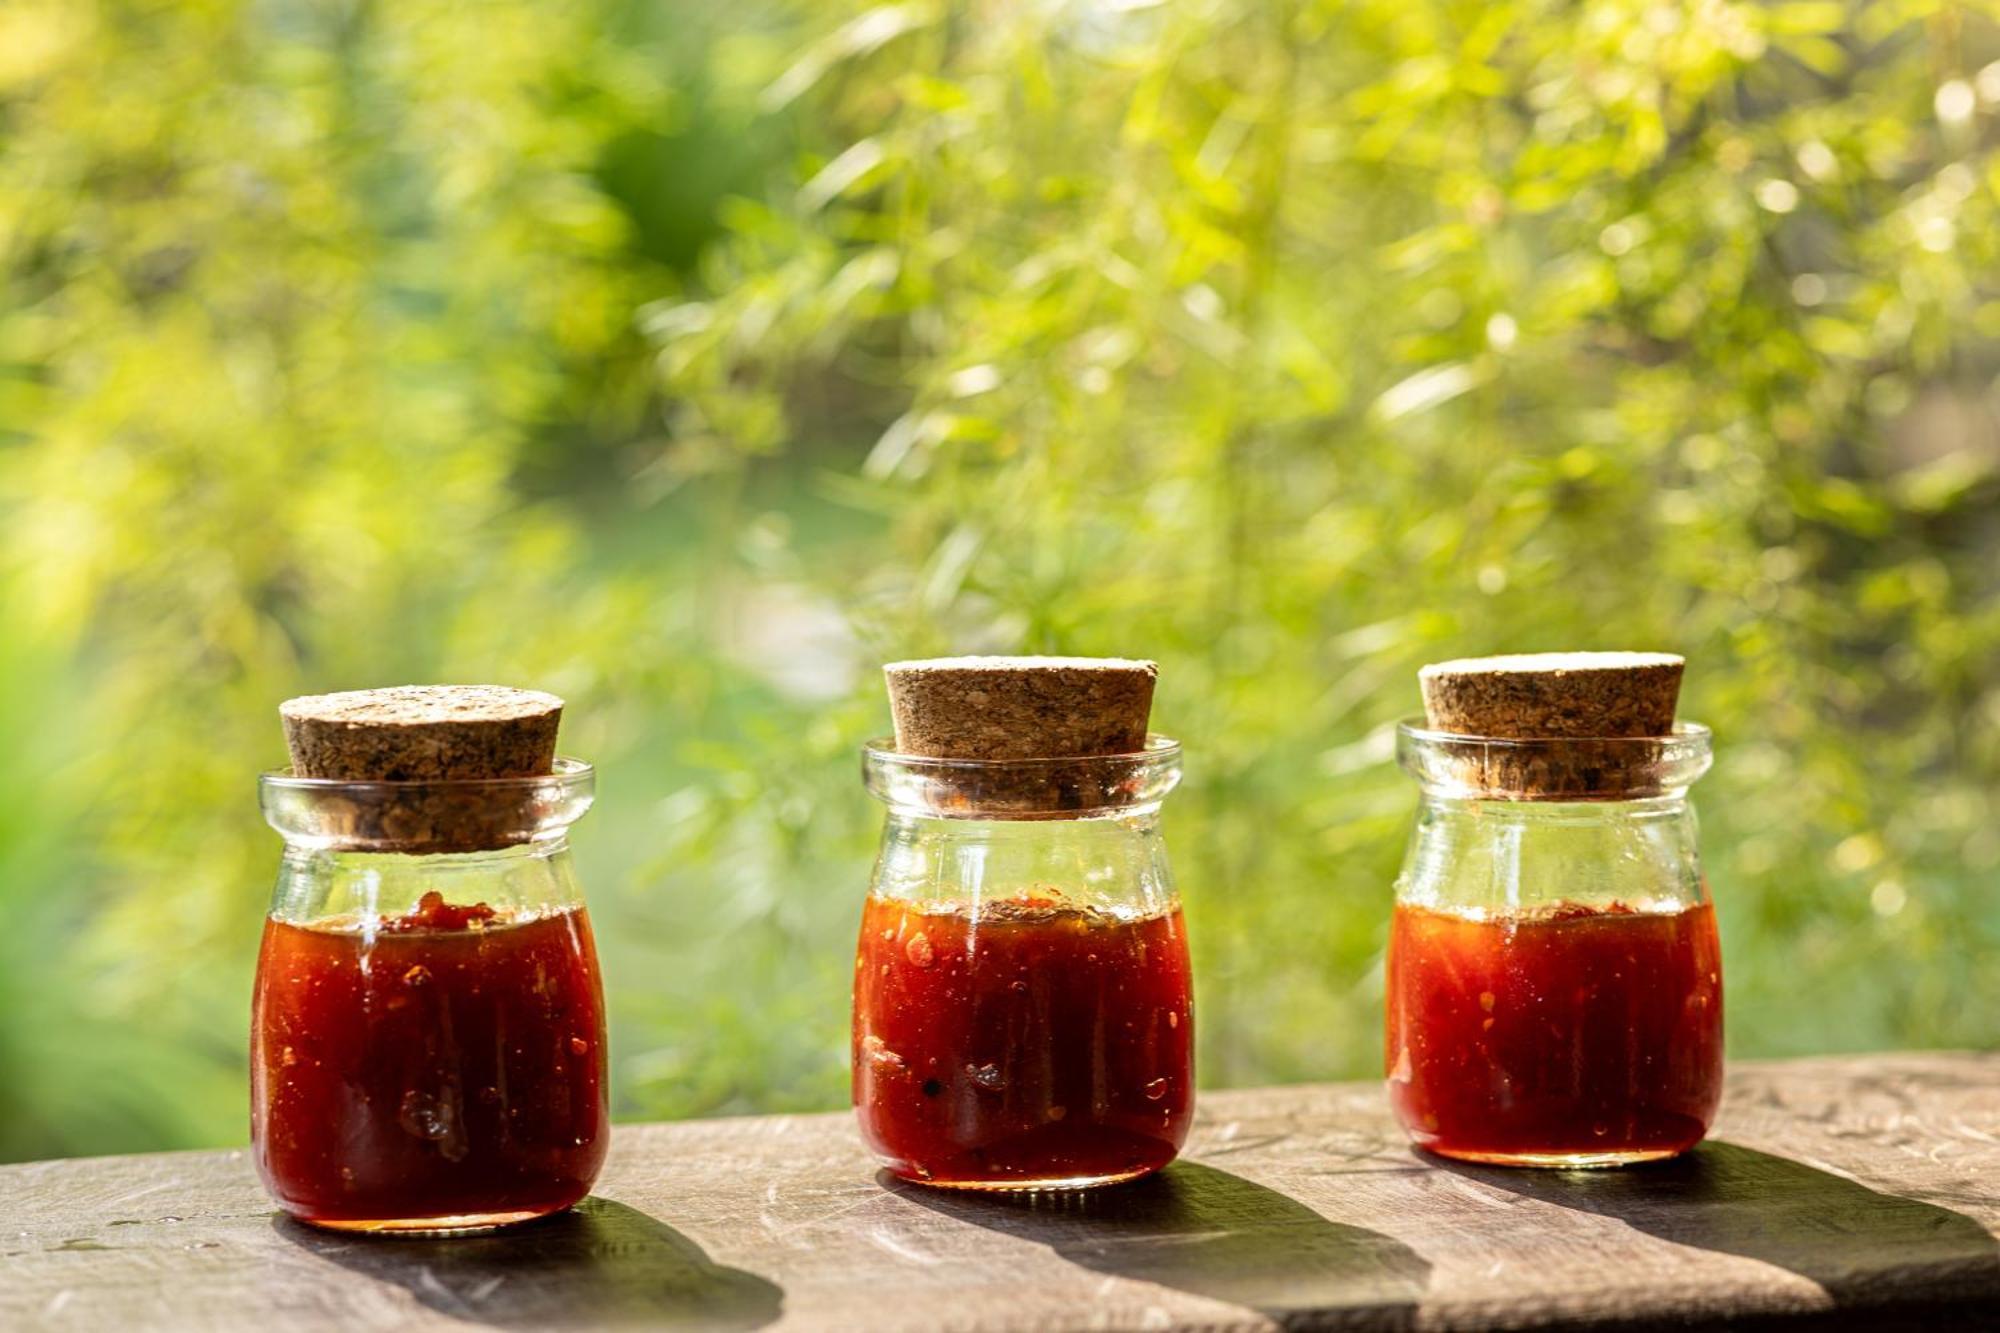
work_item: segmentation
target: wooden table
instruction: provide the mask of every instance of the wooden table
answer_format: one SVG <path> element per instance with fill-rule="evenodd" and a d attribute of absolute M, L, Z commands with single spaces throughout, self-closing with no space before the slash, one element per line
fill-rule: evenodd
<path fill-rule="evenodd" d="M 2000 1055 L 1920 1054 L 1737 1066 L 1716 1138 L 1681 1162 L 1615 1172 L 1544 1173 L 1458 1166 L 1412 1155 L 1388 1119 L 1375 1083 L 1211 1093 L 1185 1159 L 1154 1181 L 1084 1197 L 983 1200 L 881 1182 L 840 1114 L 622 1127 L 598 1195 L 573 1214 L 495 1237 L 448 1241 L 376 1240 L 315 1232 L 274 1216 L 242 1150 L 61 1161 L 0 1168 L 0 1328 L 222 1329 L 643 1326 L 664 1328 L 1081 1329 L 1700 1327 L 2000 1327 Z"/>

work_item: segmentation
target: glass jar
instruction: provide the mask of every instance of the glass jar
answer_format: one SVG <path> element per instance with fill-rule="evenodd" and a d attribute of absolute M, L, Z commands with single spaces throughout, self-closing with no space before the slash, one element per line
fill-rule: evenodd
<path fill-rule="evenodd" d="M 593 800 L 593 770 L 579 761 L 560 760 L 548 776 L 423 782 L 355 782 L 266 774 L 259 785 L 263 812 L 286 843 L 260 955 L 252 1023 L 252 1143 L 258 1170 L 275 1201 L 301 1221 L 344 1230 L 452 1234 L 519 1222 L 567 1208 L 586 1195 L 603 1161 L 609 1138 L 604 1011 L 596 953 L 565 835 Z M 478 829 L 478 851 L 412 852 L 427 817 Z"/>
<path fill-rule="evenodd" d="M 1385 1064 L 1392 1108 L 1415 1144 L 1444 1156 L 1505 1165 L 1607 1166 L 1671 1157 L 1702 1140 L 1719 1105 L 1723 1071 L 1721 965 L 1716 925 L 1699 859 L 1696 818 L 1686 790 L 1710 765 L 1710 732 L 1688 723 L 1659 738 L 1509 740 L 1457 736 L 1406 723 L 1399 728 L 1398 760 L 1422 785 L 1422 800 L 1397 892 L 1387 963 Z"/>
<path fill-rule="evenodd" d="M 1190 966 L 1183 921 L 1159 828 L 1159 806 L 1181 776 L 1179 743 L 1155 735 L 1142 753 L 1101 757 L 1012 760 L 939 759 L 896 754 L 884 740 L 865 749 L 867 789 L 889 806 L 884 835 L 863 917 L 856 961 L 852 1041 L 853 1095 L 863 1138 L 891 1174 L 928 1185 L 983 1190 L 1071 1189 L 1103 1185 L 1147 1175 L 1172 1161 L 1186 1137 L 1194 1105 Z"/>

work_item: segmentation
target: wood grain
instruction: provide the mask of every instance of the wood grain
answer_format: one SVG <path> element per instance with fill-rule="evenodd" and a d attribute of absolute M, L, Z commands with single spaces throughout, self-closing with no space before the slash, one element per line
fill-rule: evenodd
<path fill-rule="evenodd" d="M 879 1182 L 843 1114 L 622 1127 L 598 1195 L 575 1213 L 498 1237 L 453 1241 L 368 1240 L 318 1233 L 275 1217 L 241 1151 L 62 1161 L 0 1168 L 0 1329 L 645 1328 L 1086 1329 L 1757 1327 L 2000 1328 L 2000 1055 L 1922 1054 L 1739 1066 L 1716 1138 L 1682 1162 L 1615 1172 L 1554 1174 L 1456 1166 L 1412 1154 L 1387 1118 L 1377 1084 L 1210 1093 L 1186 1159 L 1153 1181 L 1091 1196 L 1006 1201 L 927 1191 Z"/>

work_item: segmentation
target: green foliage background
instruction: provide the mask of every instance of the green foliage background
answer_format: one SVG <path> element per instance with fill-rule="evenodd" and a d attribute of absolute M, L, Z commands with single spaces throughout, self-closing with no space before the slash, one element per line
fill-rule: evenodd
<path fill-rule="evenodd" d="M 1721 762 L 1697 792 L 1724 930 L 1736 1055 L 2000 1042 L 2000 225 L 2000 49 L 1990 4 L 1422 0 L 656 5 L 634 0 L 21 0 L 0 10 L 0 1159 L 240 1141 L 248 980 L 277 843 L 255 814 L 254 773 L 283 761 L 274 704 L 303 691 L 444 678 L 542 685 L 571 699 L 564 748 L 600 762 L 602 801 L 577 835 L 612 994 L 618 1111 L 632 1117 L 837 1106 L 844 1100 L 846 965 L 876 826 L 854 755 L 886 722 L 873 662 L 941 650 L 1149 654 L 1163 664 L 1156 722 L 1188 743 L 1189 777 L 1169 821 L 1199 960 L 1203 1080 L 1211 1086 L 1371 1074 L 1386 898 L 1415 794 L 1388 756 L 1420 663 L 1450 654 L 1560 647 L 1664 647 L 1691 658 L 1684 712 L 1716 726 Z"/>

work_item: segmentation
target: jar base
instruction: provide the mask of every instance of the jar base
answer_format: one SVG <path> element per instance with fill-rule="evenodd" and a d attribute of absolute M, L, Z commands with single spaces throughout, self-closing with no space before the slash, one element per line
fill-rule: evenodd
<path fill-rule="evenodd" d="M 572 1204 L 558 1208 L 412 1218 L 372 1219 L 347 1219 L 321 1218 L 292 1214 L 293 1220 L 318 1229 L 348 1233 L 374 1234 L 386 1237 L 414 1239 L 463 1237 L 523 1224 L 564 1211 Z"/>
<path fill-rule="evenodd" d="M 1667 1160 L 1679 1156 L 1694 1146 L 1660 1149 L 1636 1149 L 1623 1151 L 1555 1153 L 1489 1152 L 1443 1148 L 1421 1144 L 1424 1151 L 1439 1157 L 1483 1165 L 1547 1169 L 1607 1169 Z"/>
<path fill-rule="evenodd" d="M 973 1193 L 997 1193 L 1014 1194 L 1040 1192 L 1070 1192 L 1085 1191 L 1123 1184 L 1155 1174 L 1159 1167 L 1146 1167 L 1138 1169 L 1105 1174 L 1060 1177 L 984 1180 L 942 1180 L 888 1170 L 898 1180 L 931 1189 Z"/>

